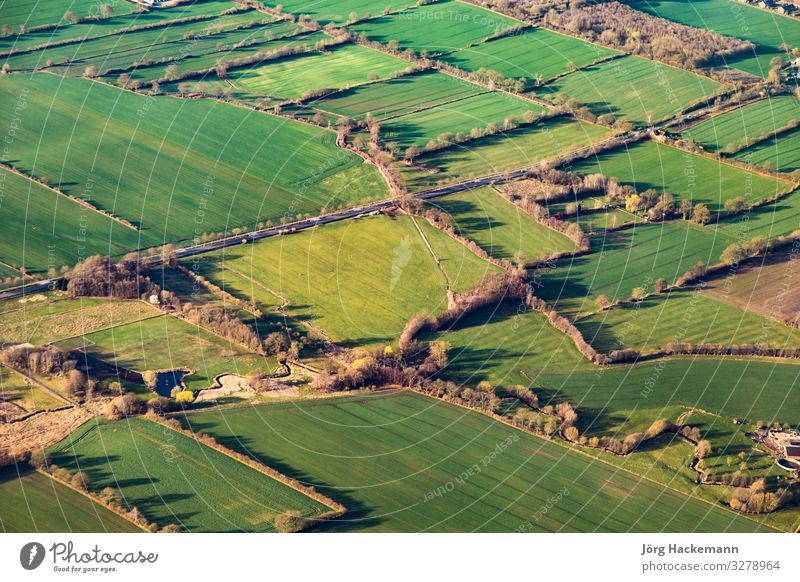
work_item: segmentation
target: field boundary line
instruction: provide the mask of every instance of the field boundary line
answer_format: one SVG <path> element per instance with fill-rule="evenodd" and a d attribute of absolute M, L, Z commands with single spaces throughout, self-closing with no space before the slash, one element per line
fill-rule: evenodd
<path fill-rule="evenodd" d="M 444 277 L 446 286 L 446 290 L 448 294 L 452 291 L 452 283 L 448 275 L 442 266 L 441 261 L 434 251 L 429 241 L 421 229 L 416 221 L 416 217 L 412 215 L 409 215 L 410 218 L 424 245 L 425 245 L 437 266 L 437 267 Z"/>
<path fill-rule="evenodd" d="M 154 533 L 132 519 L 120 508 L 118 509 L 103 503 L 92 494 L 87 491 L 81 489 L 74 486 L 70 483 L 56 477 L 52 474 L 41 468 L 37 468 L 36 471 L 71 490 L 89 499 L 92 503 L 102 507 L 111 512 L 121 517 L 130 523 L 147 533 Z"/>
<path fill-rule="evenodd" d="M 435 397 L 418 390 L 410 388 L 404 389 L 437 401 L 441 401 L 482 415 L 492 420 L 508 426 L 513 429 L 534 437 L 553 443 L 567 450 L 573 451 L 595 461 L 600 462 L 614 469 L 618 472 L 624 472 L 640 480 L 644 480 L 663 488 L 668 489 L 684 497 L 695 499 L 738 516 L 746 518 L 762 526 L 767 527 L 777 532 L 785 531 L 764 522 L 760 522 L 754 518 L 750 514 L 737 512 L 725 505 L 718 504 L 696 495 L 686 493 L 670 485 L 662 483 L 650 477 L 636 473 L 624 467 L 616 465 L 602 458 L 590 454 L 582 450 L 580 446 L 572 444 L 567 444 L 557 439 L 544 437 L 525 430 L 512 424 L 510 420 L 488 414 L 478 409 L 469 407 L 465 405 Z"/>
<path fill-rule="evenodd" d="M 125 219 L 103 210 L 80 198 L 69 194 L 61 190 L 43 182 L 3 162 L 0 162 L 0 167 L 57 194 L 91 210 L 95 213 L 115 221 L 132 230 L 139 232 L 140 229 Z"/>
<path fill-rule="evenodd" d="M 191 439 L 228 457 L 237 462 L 265 475 L 270 478 L 287 486 L 324 506 L 328 507 L 330 511 L 311 519 L 312 522 L 323 521 L 342 516 L 347 510 L 346 506 L 317 491 L 313 487 L 300 484 L 300 482 L 286 475 L 253 457 L 239 453 L 218 442 L 214 437 L 207 435 L 205 439 L 197 435 L 193 430 L 175 427 L 164 418 L 154 414 L 143 417 L 147 420 Z M 179 426 L 181 421 L 174 419 Z"/>

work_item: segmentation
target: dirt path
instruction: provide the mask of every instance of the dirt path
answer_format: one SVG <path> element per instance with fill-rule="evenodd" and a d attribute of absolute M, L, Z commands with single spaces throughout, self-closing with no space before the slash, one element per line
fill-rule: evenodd
<path fill-rule="evenodd" d="M 436 254 L 427 238 L 417 222 L 415 216 L 409 215 L 416 229 L 425 245 L 433 258 L 438 268 L 444 277 L 448 294 L 452 292 L 452 283 L 446 271 L 441 265 L 441 261 Z"/>

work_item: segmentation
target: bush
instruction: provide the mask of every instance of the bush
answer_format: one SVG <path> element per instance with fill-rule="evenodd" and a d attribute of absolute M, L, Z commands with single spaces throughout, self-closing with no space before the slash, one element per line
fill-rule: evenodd
<path fill-rule="evenodd" d="M 299 512 L 294 510 L 290 510 L 276 516 L 274 520 L 275 528 L 282 533 L 293 533 L 298 532 L 306 528 L 309 523 L 305 518 L 301 517 Z"/>

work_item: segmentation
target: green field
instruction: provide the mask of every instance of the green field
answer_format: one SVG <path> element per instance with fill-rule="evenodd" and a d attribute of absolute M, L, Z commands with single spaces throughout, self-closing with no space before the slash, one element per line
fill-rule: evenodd
<path fill-rule="evenodd" d="M 564 76 L 536 90 L 537 95 L 553 99 L 557 94 L 562 93 L 588 107 L 598 115 L 606 114 L 625 119 L 637 125 L 645 125 L 676 114 L 693 103 L 716 94 L 722 88 L 717 82 L 684 70 L 634 56 L 627 56 L 584 68 Z"/>
<path fill-rule="evenodd" d="M 142 301 L 113 300 L 86 297 L 73 299 L 66 298 L 56 295 L 46 296 L 36 296 L 38 300 L 10 300 L 0 304 L 0 342 L 13 344 L 26 343 L 40 345 L 156 316 L 162 312 Z"/>
<path fill-rule="evenodd" d="M 509 304 L 496 308 L 487 309 L 465 318 L 446 332 L 427 337 L 446 340 L 452 344 L 449 364 L 444 377 L 472 387 L 485 379 L 497 386 L 526 385 L 538 394 L 541 402 L 568 400 L 576 407 L 582 432 L 621 436 L 637 430 L 644 430 L 656 419 L 671 415 L 678 406 L 699 408 L 741 418 L 785 421 L 796 424 L 800 419 L 800 365 L 790 360 L 775 361 L 704 357 L 671 357 L 634 365 L 594 366 L 579 353 L 570 338 L 551 327 L 544 316 L 538 312 L 520 311 L 519 306 Z"/>
<path fill-rule="evenodd" d="M 796 251 L 792 252 L 792 246 L 768 253 L 765 259 L 738 266 L 735 277 L 721 275 L 707 280 L 703 293 L 720 301 L 726 302 L 739 308 L 781 321 L 800 321 L 800 294 L 792 292 L 800 286 L 800 270 L 796 266 L 797 258 Z M 795 222 L 800 222 L 800 218 L 795 218 Z"/>
<path fill-rule="evenodd" d="M 348 0 L 345 4 L 339 0 L 315 0 L 311 3 L 306 0 L 287 0 L 285 1 L 275 1 L 263 2 L 269 6 L 275 7 L 279 5 L 283 7 L 284 12 L 299 15 L 305 14 L 323 24 L 330 22 L 345 24 L 349 19 L 350 13 L 354 12 L 360 18 L 365 18 L 367 14 L 376 15 L 381 14 L 385 9 L 398 10 L 415 4 L 414 0 Z"/>
<path fill-rule="evenodd" d="M 316 516 L 327 510 L 324 506 L 301 493 L 221 453 L 177 432 L 143 419 L 130 419 L 117 422 L 91 422 L 51 449 L 53 462 L 72 471 L 85 471 L 90 475 L 92 491 L 101 491 L 105 486 L 117 489 L 128 507 L 136 506 L 150 521 L 160 525 L 177 524 L 189 532 L 255 532 L 274 531 L 273 520 L 276 515 L 288 510 L 296 510 L 306 517 Z"/>
<path fill-rule="evenodd" d="M 365 32 L 370 40 L 385 43 L 396 40 L 402 50 L 410 48 L 417 52 L 427 51 L 432 54 L 444 53 L 474 44 L 500 31 L 521 24 L 517 21 L 474 5 L 450 0 L 444 0 L 408 10 L 398 14 L 379 17 L 353 25 L 349 27 L 359 33 Z"/>
<path fill-rule="evenodd" d="M 13 172 L 0 167 L 0 189 L 3 195 L 0 207 L 0 216 L 3 226 L 0 230 L 0 260 L 20 268 L 25 268 L 29 274 L 46 274 L 49 269 L 57 269 L 64 265 L 71 265 L 88 256 L 96 254 L 107 254 L 119 256 L 140 246 L 140 233 L 135 230 Z"/>
<path fill-rule="evenodd" d="M 369 217 L 358 221 L 327 225 L 314 230 L 280 238 L 269 239 L 246 247 L 234 247 L 212 254 L 200 267 L 201 273 L 239 297 L 260 301 L 268 289 L 288 299 L 287 314 L 307 321 L 323 330 L 334 340 L 350 346 L 394 341 L 408 320 L 420 311 L 438 312 L 446 309 L 446 282 L 410 218 Z M 442 255 L 442 265 L 457 290 L 464 290 L 488 272 L 495 272 L 497 268 L 480 259 L 448 236 L 432 228 L 423 230 L 436 251 Z M 276 299 L 267 295 L 266 302 Z"/>
<path fill-rule="evenodd" d="M 773 11 L 735 3 L 731 0 L 626 0 L 627 4 L 639 10 L 687 25 L 712 30 L 724 35 L 742 38 L 756 44 L 756 50 L 724 61 L 726 65 L 765 78 L 770 68 L 769 61 L 776 56 L 786 57 L 786 53 L 778 49 L 781 44 L 786 43 L 793 47 L 800 46 L 800 22 L 795 18 L 782 16 Z"/>
<path fill-rule="evenodd" d="M 538 223 L 525 212 L 490 188 L 482 188 L 437 199 L 431 203 L 447 212 L 454 218 L 456 231 L 461 235 L 474 241 L 492 256 L 513 261 L 516 254 L 520 250 L 528 261 L 537 260 L 556 252 L 575 250 L 575 245 L 570 239 Z"/>
<path fill-rule="evenodd" d="M 229 0 L 203 0 L 166 8 L 129 13 L 138 8 L 127 0 L 123 2 L 114 2 L 115 17 L 98 20 L 92 20 L 71 25 L 61 21 L 60 26 L 37 32 L 28 32 L 22 35 L 12 36 L 0 40 L 0 51 L 22 51 L 48 44 L 70 41 L 78 42 L 88 39 L 125 31 L 133 27 L 160 25 L 172 25 L 175 21 L 187 18 L 207 17 L 211 18 L 233 7 Z M 58 21 L 70 7 L 61 1 L 57 16 Z M 6 0 L 0 8 L 0 14 L 10 8 L 10 0 Z M 74 6 L 87 0 L 70 1 L 76 16 L 80 16 Z M 94 11 L 100 4 L 93 0 Z M 55 0 L 48 0 L 47 4 L 56 4 Z M 0 15 L 0 25 L 5 21 Z M 38 7 L 43 2 L 36 2 Z"/>
<path fill-rule="evenodd" d="M 189 368 L 195 372 L 183 378 L 185 385 L 194 391 L 210 387 L 214 378 L 222 373 L 232 373 L 244 376 L 259 369 L 269 374 L 275 366 L 274 359 L 248 352 L 237 343 L 223 339 L 202 329 L 170 315 L 156 317 L 92 333 L 76 338 L 59 342 L 55 345 L 65 350 L 79 350 L 110 364 L 138 372 L 179 368 Z"/>
<path fill-rule="evenodd" d="M 637 142 L 624 148 L 610 150 L 588 159 L 571 165 L 570 170 L 586 174 L 601 173 L 608 177 L 617 177 L 620 182 L 630 184 L 640 192 L 652 188 L 660 192 L 670 192 L 678 200 L 689 199 L 693 204 L 704 203 L 713 211 L 722 210 L 725 201 L 740 196 L 750 203 L 789 190 L 788 182 L 759 174 L 650 140 Z"/>
<path fill-rule="evenodd" d="M 40 473 L 29 471 L 19 474 L 11 467 L 0 472 L 0 531 L 7 533 L 132 533 L 143 531 L 130 522 L 90 499 Z"/>
<path fill-rule="evenodd" d="M 436 170 L 432 172 L 415 169 L 403 169 L 409 188 L 416 191 L 440 185 L 530 166 L 539 161 L 566 154 L 601 140 L 609 135 L 609 130 L 603 127 L 565 118 L 554 118 L 535 125 L 474 140 L 461 145 L 456 145 L 421 156 L 417 161 Z"/>
<path fill-rule="evenodd" d="M 477 414 L 413 393 L 404 392 L 363 397 L 210 412 L 184 417 L 193 429 L 216 435 L 222 442 L 282 468 L 288 474 L 311 481 L 316 487 L 353 509 L 342 518 L 321 528 L 336 531 L 440 531 L 444 532 L 559 531 L 756 531 L 762 528 L 757 522 L 686 496 L 546 440 L 522 433 Z M 559 490 L 562 496 L 546 512 L 536 515 Z M 457 482 L 458 475 L 476 465 L 478 472 Z M 441 486 L 448 491 L 439 497 L 431 493 Z"/>
<path fill-rule="evenodd" d="M 789 132 L 762 142 L 740 152 L 736 157 L 740 160 L 762 166 L 769 169 L 784 172 L 794 172 L 800 168 L 800 129 Z"/>
<path fill-rule="evenodd" d="M 789 235 L 800 228 L 800 193 L 794 192 L 766 205 L 754 209 L 741 215 L 735 215 L 728 218 L 711 227 L 728 236 L 747 239 L 757 235 L 761 235 L 771 239 L 780 236 Z"/>
<path fill-rule="evenodd" d="M 352 153 L 336 148 L 334 132 L 229 105 L 205 100 L 186 101 L 168 97 L 148 98 L 80 79 L 64 79 L 45 73 L 28 76 L 4 76 L 0 82 L 0 97 L 15 103 L 21 93 L 25 95 L 25 124 L 18 132 L 9 154 L 15 166 L 36 176 L 47 176 L 54 185 L 140 226 L 140 247 L 191 238 L 203 232 L 217 232 L 280 218 L 285 213 L 317 213 L 321 208 L 385 197 L 388 191 L 378 170 Z M 0 123 L 7 126 L 15 109 L 0 109 Z"/>
<path fill-rule="evenodd" d="M 96 0 L 70 0 L 66 3 L 62 0 L 38 0 L 34 3 L 16 2 L 12 0 L 5 0 L 0 5 L 0 23 L 7 24 L 14 29 L 18 29 L 20 25 L 24 25 L 28 29 L 40 26 L 64 23 L 64 13 L 69 10 L 74 13 L 77 18 L 95 17 L 100 16 L 99 5 Z M 114 2 L 115 15 L 126 14 L 137 10 L 137 6 L 131 2 Z"/>
<path fill-rule="evenodd" d="M 369 113 L 378 118 L 400 116 L 423 108 L 435 106 L 477 95 L 486 91 L 483 87 L 437 72 L 422 72 L 380 82 L 357 86 L 347 90 L 338 92 L 311 103 L 315 108 L 341 115 L 359 119 Z"/>
<path fill-rule="evenodd" d="M 490 122 L 501 128 L 505 119 L 514 118 L 519 122 L 523 122 L 523 115 L 529 112 L 536 114 L 544 112 L 546 108 L 538 104 L 506 94 L 494 92 L 487 92 L 461 100 L 440 105 L 417 112 L 387 119 L 381 123 L 381 138 L 385 143 L 394 142 L 404 149 L 414 144 L 422 149 L 430 140 L 434 140 L 441 134 L 462 132 L 468 135 L 471 129 L 476 128 L 484 129 Z"/>
<path fill-rule="evenodd" d="M 692 344 L 755 345 L 773 348 L 800 347 L 800 330 L 793 329 L 741 309 L 688 290 L 675 290 L 664 296 L 653 296 L 643 301 L 607 310 L 579 320 L 575 323 L 588 342 L 601 352 L 608 353 L 616 349 L 633 348 L 645 354 L 663 351 L 669 342 L 684 342 Z"/>
<path fill-rule="evenodd" d="M 280 22 L 270 26 L 249 28 L 239 31 L 221 32 L 226 29 L 259 23 L 269 23 L 273 18 L 263 13 L 251 10 L 199 21 L 192 21 L 97 37 L 79 42 L 10 56 L 6 61 L 14 71 L 44 68 L 50 59 L 56 64 L 52 69 L 62 74 L 81 76 L 87 66 L 96 66 L 100 74 L 104 74 L 107 69 L 127 67 L 146 60 L 178 59 L 185 58 L 196 52 L 201 53 L 215 50 L 218 42 L 234 44 L 241 41 L 260 40 L 265 30 L 275 31 L 276 36 L 296 29 L 297 25 Z M 235 54 L 229 56 L 226 51 L 218 57 L 235 58 Z M 162 73 L 167 64 L 162 64 L 159 69 Z M 195 35 L 190 39 L 184 39 L 184 35 Z M 213 35 L 212 27 L 218 32 Z"/>
<path fill-rule="evenodd" d="M 329 53 L 311 53 L 281 59 L 253 67 L 237 69 L 229 73 L 229 78 L 236 86 L 253 95 L 266 95 L 288 99 L 298 99 L 310 90 L 325 88 L 346 88 L 354 84 L 365 83 L 372 79 L 384 78 L 404 70 L 409 66 L 407 62 L 384 53 L 353 44 L 348 44 L 338 47 L 333 47 Z"/>
<path fill-rule="evenodd" d="M 557 303 L 559 311 L 574 313 L 585 311 L 595 311 L 598 307 L 594 300 L 603 294 L 611 301 L 629 298 L 634 288 L 641 287 L 651 290 L 657 278 L 663 277 L 671 284 L 700 260 L 708 265 L 716 264 L 723 250 L 737 240 L 682 221 L 640 224 L 631 228 L 592 237 L 590 241 L 593 252 L 587 255 L 565 258 L 557 262 L 555 268 L 544 270 L 536 276 L 541 287 L 534 292 L 551 303 Z"/>
<path fill-rule="evenodd" d="M 682 137 L 693 140 L 709 151 L 717 151 L 739 146 L 745 139 L 753 139 L 781 128 L 792 122 L 800 121 L 800 105 L 796 96 L 782 95 L 761 100 L 708 119 L 682 132 Z"/>
<path fill-rule="evenodd" d="M 21 376 L 11 371 L 7 367 L 0 366 L 0 402 L 8 404 L 0 407 L 0 417 L 6 415 L 13 417 L 40 410 L 46 410 L 63 406 L 65 402 L 53 396 L 36 385 L 30 383 Z"/>
<path fill-rule="evenodd" d="M 538 81 L 542 82 L 569 71 L 573 67 L 582 67 L 598 59 L 617 54 L 616 51 L 569 36 L 541 28 L 536 27 L 526 29 L 523 33 L 501 38 L 443 55 L 440 59 L 451 65 L 472 72 L 482 69 L 494 70 L 509 78 L 523 78 L 530 82 Z"/>

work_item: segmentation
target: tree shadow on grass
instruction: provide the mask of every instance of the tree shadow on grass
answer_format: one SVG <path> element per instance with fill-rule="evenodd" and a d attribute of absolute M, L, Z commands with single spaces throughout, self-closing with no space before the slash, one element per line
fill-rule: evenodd
<path fill-rule="evenodd" d="M 376 509 L 367 505 L 346 490 L 339 488 L 336 484 L 324 481 L 318 477 L 275 458 L 265 454 L 256 452 L 257 446 L 253 440 L 243 436 L 229 436 L 215 435 L 216 440 L 225 447 L 250 457 L 276 470 L 281 473 L 302 483 L 312 486 L 321 493 L 343 504 L 348 509 L 342 518 L 317 525 L 308 531 L 355 531 L 365 528 L 377 526 L 384 522 L 385 518 L 369 516 Z M 190 415 L 185 415 L 182 419 L 184 425 L 189 427 L 194 431 L 204 432 L 214 435 L 215 424 L 198 422 Z"/>

